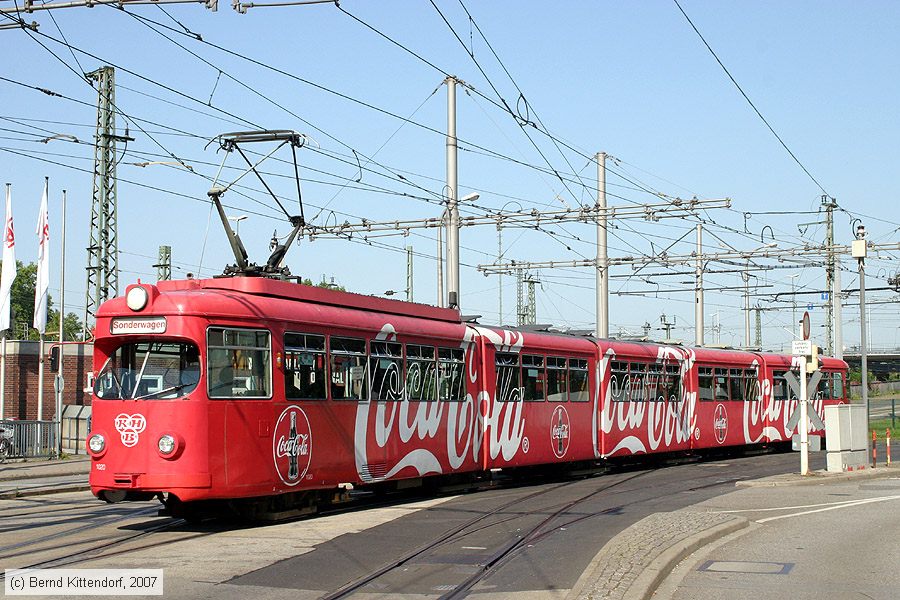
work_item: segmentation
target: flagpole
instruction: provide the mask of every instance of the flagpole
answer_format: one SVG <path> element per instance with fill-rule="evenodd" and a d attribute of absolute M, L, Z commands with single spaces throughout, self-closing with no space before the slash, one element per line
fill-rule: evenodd
<path fill-rule="evenodd" d="M 3 329 L 2 336 L 2 351 L 0 351 L 0 420 L 3 420 L 5 413 L 5 381 L 6 365 L 7 343 L 6 345 L 7 331 Z"/>
<path fill-rule="evenodd" d="M 40 333 L 39 352 L 39 361 L 38 384 L 38 395 L 37 418 L 39 421 L 43 420 L 43 393 L 44 383 L 43 379 L 44 375 L 44 334 Z"/>
<path fill-rule="evenodd" d="M 66 191 L 64 188 L 62 197 L 61 218 L 61 247 L 60 290 L 59 331 L 58 371 L 55 388 L 56 392 L 57 433 L 58 449 L 58 457 L 62 456 L 63 449 L 62 436 L 62 420 L 64 381 L 64 327 L 65 311 L 64 298 L 65 264 Z"/>
<path fill-rule="evenodd" d="M 2 350 L 0 350 L 0 420 L 3 420 L 5 413 L 5 384 L 6 364 L 7 344 L 6 346 L 7 329 L 3 329 L 2 334 Z M 4 234 L 4 238 L 3 242 L 4 246 L 9 242 L 6 239 L 6 229 L 10 215 L 6 213 L 5 217 Z M 8 207 L 11 193 L 11 183 L 6 183 L 6 191 L 7 205 Z M 7 312 L 7 320 L 10 309 L 9 305 L 5 309 Z M 1 266 L 4 270 L 10 267 L 5 264 Z"/>
<path fill-rule="evenodd" d="M 2 331 L 2 340 L 0 352 L 0 420 L 5 417 L 5 387 L 7 336 L 11 326 L 11 288 L 17 272 L 14 247 L 15 243 L 11 202 L 11 183 L 6 183 L 6 210 L 2 243 L 3 247 L 2 274 L 0 274 L 0 331 Z"/>
<path fill-rule="evenodd" d="M 49 280 L 48 268 L 49 264 L 49 226 L 48 209 L 49 177 L 45 177 L 45 187 L 41 204 L 38 226 L 38 231 L 40 250 L 37 272 L 36 285 L 34 325 L 40 335 L 39 352 L 37 420 L 43 421 L 44 364 L 44 336 L 46 328 L 48 298 L 49 292 L 48 286 Z"/>

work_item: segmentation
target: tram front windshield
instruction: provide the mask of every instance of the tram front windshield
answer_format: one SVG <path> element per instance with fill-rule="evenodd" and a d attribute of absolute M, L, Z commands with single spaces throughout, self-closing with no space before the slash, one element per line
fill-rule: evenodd
<path fill-rule="evenodd" d="M 193 391 L 197 386 L 200 376 L 199 352 L 195 345 L 188 343 L 162 342 L 136 342 L 122 345 L 109 357 L 96 378 L 94 393 L 99 399 L 171 399 L 181 397 Z"/>

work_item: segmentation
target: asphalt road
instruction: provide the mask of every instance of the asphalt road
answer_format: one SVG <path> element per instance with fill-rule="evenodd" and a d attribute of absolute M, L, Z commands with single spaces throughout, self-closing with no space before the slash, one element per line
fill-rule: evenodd
<path fill-rule="evenodd" d="M 654 600 L 759 600 L 845 600 L 849 599 L 894 600 L 900 596 L 900 574 L 896 541 L 900 536 L 900 520 L 896 517 L 900 502 L 900 472 L 892 477 L 789 487 L 743 489 L 702 502 L 696 509 L 739 515 L 750 520 L 750 526 L 695 553 L 676 567 L 653 596 Z"/>

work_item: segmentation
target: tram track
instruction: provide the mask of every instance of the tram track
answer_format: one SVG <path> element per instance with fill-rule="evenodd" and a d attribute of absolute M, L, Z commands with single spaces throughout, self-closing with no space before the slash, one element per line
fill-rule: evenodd
<path fill-rule="evenodd" d="M 747 476 L 725 477 L 719 472 L 696 473 L 684 481 L 671 480 L 661 487 L 627 485 L 649 474 L 660 473 L 660 469 L 644 470 L 634 473 L 628 470 L 606 476 L 620 476 L 621 480 L 591 490 L 572 499 L 536 509 L 528 509 L 509 514 L 498 520 L 485 521 L 539 496 L 556 493 L 583 480 L 568 481 L 507 502 L 445 532 L 428 542 L 326 595 L 322 596 L 323 600 L 339 600 L 362 593 L 401 594 L 410 592 L 404 585 L 405 573 L 427 564 L 455 564 L 476 569 L 473 574 L 454 575 L 440 587 L 431 588 L 440 600 L 449 600 L 465 597 L 479 584 L 500 571 L 524 551 L 542 542 L 555 533 L 576 526 L 585 521 L 599 517 L 638 513 L 676 494 L 690 494 L 733 485 Z M 477 562 L 454 562 L 453 556 L 441 556 L 436 553 L 442 547 L 455 544 L 463 548 L 477 548 L 476 541 L 466 545 L 467 539 L 474 539 L 474 535 L 492 528 L 513 532 L 513 536 L 496 544 L 492 553 L 477 557 Z M 522 528 L 508 527 L 512 522 L 541 516 L 539 521 Z M 599 508 L 582 509 L 585 503 L 608 494 Z M 445 568 L 442 572 L 446 577 L 453 571 Z"/>
<path fill-rule="evenodd" d="M 495 521 L 480 528 L 468 530 L 474 525 L 491 517 L 504 512 L 516 505 L 560 490 L 578 483 L 580 479 L 556 484 L 544 489 L 514 499 L 467 521 L 442 534 L 437 538 L 426 544 L 417 548 L 371 573 L 342 587 L 333 593 L 323 596 L 322 600 L 338 600 L 346 598 L 385 575 L 446 544 L 456 542 L 465 537 L 488 527 L 493 527 L 520 518 L 531 513 L 524 512 L 499 521 Z M 639 472 L 627 478 L 594 491 L 586 497 L 592 496 L 642 476 L 646 472 Z M 567 503 L 564 507 L 543 521 L 542 524 L 554 518 L 561 512 L 571 507 L 572 503 Z M 515 548 L 518 544 L 514 544 L 494 560 L 491 564 Z M 469 587 L 478 582 L 473 580 Z"/>

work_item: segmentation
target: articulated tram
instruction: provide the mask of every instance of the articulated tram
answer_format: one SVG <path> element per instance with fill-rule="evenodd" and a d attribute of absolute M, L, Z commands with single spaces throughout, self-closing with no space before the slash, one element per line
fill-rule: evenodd
<path fill-rule="evenodd" d="M 104 303 L 97 312 L 92 430 L 87 443 L 92 460 L 90 482 L 93 494 L 108 501 L 161 497 L 170 514 L 196 514 L 223 503 L 252 513 L 312 506 L 351 484 L 355 486 L 412 485 L 437 476 L 481 476 L 493 469 L 603 462 L 617 457 L 785 442 L 797 431 L 787 426 L 797 403 L 786 374 L 797 367 L 792 357 L 767 353 L 597 339 L 560 333 L 528 331 L 463 322 L 457 310 L 358 295 L 263 277 L 223 277 L 132 284 L 123 296 Z M 813 409 L 823 416 L 825 405 L 847 402 L 846 362 L 823 357 Z"/>

